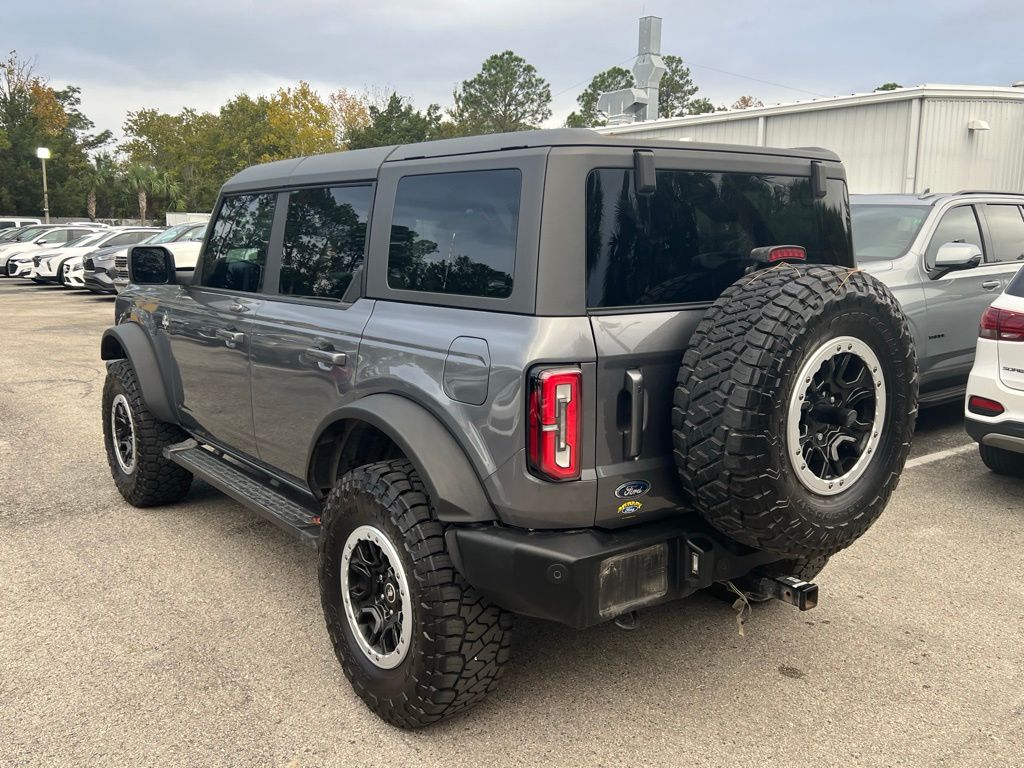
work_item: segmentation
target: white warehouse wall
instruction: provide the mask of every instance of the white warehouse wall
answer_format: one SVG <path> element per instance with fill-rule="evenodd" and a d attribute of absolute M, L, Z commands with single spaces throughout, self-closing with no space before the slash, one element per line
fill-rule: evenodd
<path fill-rule="evenodd" d="M 815 111 L 789 113 L 766 118 L 766 146 L 786 147 L 815 146 L 835 151 L 846 164 L 849 189 L 856 192 L 885 192 L 902 191 L 907 153 L 907 135 L 911 109 L 910 102 L 903 101 Z"/>
<path fill-rule="evenodd" d="M 999 191 L 1024 191 L 1024 101 L 925 99 L 923 103 L 918 161 L 918 180 L 916 192 L 929 188 L 933 191 L 945 191 L 969 188 Z M 986 131 L 967 131 L 966 126 L 971 119 L 983 120 L 992 127 Z"/>
<path fill-rule="evenodd" d="M 640 138 L 652 138 L 784 147 L 815 146 L 837 151 L 846 166 L 851 193 L 918 193 L 925 190 L 950 191 L 966 188 L 1024 191 L 1024 88 L 995 88 L 976 86 L 922 86 L 914 88 L 680 118 L 674 118 L 597 129 L 603 133 Z M 984 120 L 992 130 L 968 131 L 970 120 Z"/>

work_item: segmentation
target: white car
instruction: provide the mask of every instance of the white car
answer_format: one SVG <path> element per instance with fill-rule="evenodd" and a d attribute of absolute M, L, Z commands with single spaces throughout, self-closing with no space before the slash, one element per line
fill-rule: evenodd
<path fill-rule="evenodd" d="M 14 217 L 2 216 L 0 219 L 0 230 L 12 228 L 19 228 L 31 225 L 37 225 L 41 223 L 40 219 L 36 218 L 13 216 Z"/>
<path fill-rule="evenodd" d="M 66 264 L 63 274 L 63 282 L 65 286 L 72 288 L 85 288 L 84 275 L 84 262 L 85 256 L 77 256 L 70 259 Z"/>
<path fill-rule="evenodd" d="M 969 378 L 965 410 L 967 432 L 979 445 L 981 458 L 989 469 L 999 474 L 1024 477 L 1024 270 L 1021 270 L 982 316 L 974 365 Z"/>
<path fill-rule="evenodd" d="M 158 228 L 146 227 L 116 227 L 92 233 L 53 250 L 41 251 L 33 254 L 34 267 L 29 277 L 39 282 L 56 282 L 64 284 L 67 266 L 72 258 L 81 257 L 96 249 L 111 246 L 124 246 L 136 244 L 162 231 Z"/>
<path fill-rule="evenodd" d="M 11 259 L 32 255 L 38 251 L 57 247 L 95 232 L 108 229 L 107 225 L 88 226 L 84 225 L 64 226 L 49 226 L 43 225 L 39 228 L 31 227 L 25 230 L 26 239 L 17 242 L 3 243 L 0 247 L 0 273 L 9 276 L 27 276 L 26 274 L 14 275 L 11 270 Z"/>
<path fill-rule="evenodd" d="M 26 277 L 39 282 L 50 282 L 54 280 L 56 271 L 66 258 L 70 258 L 69 253 L 74 253 L 79 246 L 90 247 L 97 242 L 104 236 L 106 232 L 94 231 L 58 246 L 15 254 L 10 257 L 8 265 L 8 275 L 14 277 Z"/>

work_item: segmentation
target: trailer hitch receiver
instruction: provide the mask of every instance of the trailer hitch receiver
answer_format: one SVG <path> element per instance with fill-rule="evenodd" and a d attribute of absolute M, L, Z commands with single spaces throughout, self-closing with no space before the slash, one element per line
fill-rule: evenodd
<path fill-rule="evenodd" d="M 759 577 L 752 580 L 752 592 L 771 597 L 792 605 L 803 611 L 809 610 L 817 606 L 818 600 L 818 585 L 792 576 Z"/>

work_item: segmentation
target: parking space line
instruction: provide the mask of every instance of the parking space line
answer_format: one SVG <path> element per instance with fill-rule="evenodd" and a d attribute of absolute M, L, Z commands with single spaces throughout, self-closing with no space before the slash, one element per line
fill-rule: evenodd
<path fill-rule="evenodd" d="M 906 462 L 905 469 L 909 469 L 939 461 L 954 456 L 966 453 L 976 449 L 976 443 L 971 442 L 954 448 L 944 450 L 914 458 Z"/>

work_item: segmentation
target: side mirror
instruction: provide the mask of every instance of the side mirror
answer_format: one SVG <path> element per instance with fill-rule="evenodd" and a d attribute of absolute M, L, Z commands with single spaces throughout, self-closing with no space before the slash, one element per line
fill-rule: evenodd
<path fill-rule="evenodd" d="M 128 249 L 128 270 L 130 283 L 141 285 L 162 285 L 175 283 L 175 266 L 174 257 L 170 250 L 161 246 L 141 245 L 134 245 Z"/>
<path fill-rule="evenodd" d="M 949 242 L 941 245 L 936 254 L 934 268 L 945 273 L 956 270 L 961 270 L 973 268 L 979 265 L 983 258 L 982 253 L 978 246 L 970 243 Z"/>

